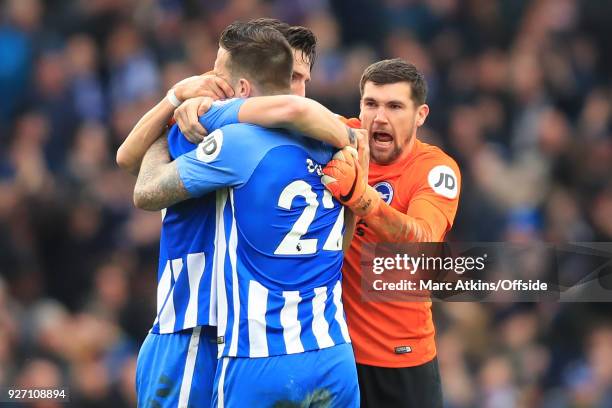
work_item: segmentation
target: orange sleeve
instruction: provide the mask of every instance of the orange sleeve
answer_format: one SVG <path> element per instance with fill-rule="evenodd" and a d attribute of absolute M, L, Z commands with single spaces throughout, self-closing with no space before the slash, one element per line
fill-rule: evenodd
<path fill-rule="evenodd" d="M 440 155 L 437 157 L 425 160 L 419 167 L 415 175 L 417 182 L 417 186 L 410 200 L 407 212 L 407 214 L 419 218 L 426 219 L 430 217 L 427 212 L 439 213 L 443 215 L 445 223 L 443 234 L 452 227 L 458 206 L 461 187 L 461 176 L 460 171 L 456 162 L 446 155 Z"/>
<path fill-rule="evenodd" d="M 425 160 L 411 179 L 412 183 L 416 181 L 417 187 L 410 200 L 407 212 L 405 214 L 395 209 L 383 202 L 373 211 L 366 218 L 367 223 L 381 240 L 387 242 L 435 242 L 442 241 L 446 233 L 451 227 L 457 210 L 460 187 L 460 174 L 457 164 L 446 156 L 447 160 Z"/>
<path fill-rule="evenodd" d="M 383 202 L 365 218 L 369 226 L 377 236 L 381 242 L 397 243 L 398 242 L 435 242 L 442 239 L 447 229 L 447 221 L 444 215 L 436 208 L 423 201 L 423 205 L 419 204 L 417 209 L 411 214 L 405 214 L 395 209 Z"/>
<path fill-rule="evenodd" d="M 361 129 L 362 127 L 360 120 L 357 118 L 347 118 L 341 115 L 338 115 L 338 118 L 349 127 L 357 129 Z"/>

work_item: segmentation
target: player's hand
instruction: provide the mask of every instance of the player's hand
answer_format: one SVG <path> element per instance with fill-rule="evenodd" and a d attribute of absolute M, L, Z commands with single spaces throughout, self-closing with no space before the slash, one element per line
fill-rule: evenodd
<path fill-rule="evenodd" d="M 364 172 L 364 176 L 367 180 L 368 175 L 370 155 L 369 146 L 368 134 L 367 130 L 363 129 L 353 129 L 357 136 L 358 146 L 358 161 L 360 165 Z"/>
<path fill-rule="evenodd" d="M 208 133 L 199 121 L 199 117 L 205 114 L 210 108 L 213 102 L 212 98 L 203 96 L 191 98 L 183 102 L 174 112 L 174 118 L 184 136 L 191 142 L 196 144 L 201 142 Z"/>
<path fill-rule="evenodd" d="M 326 188 L 330 191 L 335 198 L 345 205 L 350 205 L 355 197 L 363 193 L 363 171 L 359 165 L 357 157 L 359 153 L 352 147 L 348 146 L 338 151 L 328 163 L 323 170 L 324 174 L 321 179 Z"/>
<path fill-rule="evenodd" d="M 365 217 L 380 205 L 381 200 L 378 192 L 368 185 L 367 172 L 363 169 L 358 161 L 358 153 L 354 148 L 346 147 L 334 155 L 334 157 L 323 170 L 324 176 L 322 176 L 321 181 L 334 197 L 344 205 L 350 208 L 354 214 L 361 217 Z"/>
<path fill-rule="evenodd" d="M 234 91 L 227 81 L 211 72 L 196 76 L 194 76 L 184 79 L 173 86 L 175 94 L 179 101 L 183 102 L 191 98 L 205 96 L 212 98 L 214 100 L 226 99 L 234 96 Z"/>

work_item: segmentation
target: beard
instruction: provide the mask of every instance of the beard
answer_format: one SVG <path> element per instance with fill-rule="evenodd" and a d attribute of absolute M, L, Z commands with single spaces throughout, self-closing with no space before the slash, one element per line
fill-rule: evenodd
<path fill-rule="evenodd" d="M 393 145 L 390 149 L 386 149 L 383 151 L 377 149 L 373 144 L 373 140 L 369 140 L 370 150 L 370 156 L 373 161 L 378 164 L 386 165 L 391 163 L 397 159 L 401 155 L 403 151 L 402 147 L 400 147 L 394 139 Z"/>

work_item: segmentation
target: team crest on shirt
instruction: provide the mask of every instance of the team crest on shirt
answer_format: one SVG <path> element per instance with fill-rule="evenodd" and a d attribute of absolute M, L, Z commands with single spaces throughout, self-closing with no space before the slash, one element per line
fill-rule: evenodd
<path fill-rule="evenodd" d="M 199 160 L 203 162 L 208 163 L 214 160 L 218 155 L 221 149 L 223 142 L 223 132 L 219 129 L 206 136 L 202 142 L 197 146 L 196 152 L 196 156 Z"/>
<path fill-rule="evenodd" d="M 431 188 L 438 194 L 450 199 L 456 198 L 458 191 L 457 177 L 453 169 L 445 165 L 438 165 L 431 169 L 428 175 L 428 182 Z"/>
<path fill-rule="evenodd" d="M 379 194 L 384 201 L 389 205 L 393 199 L 394 191 L 392 185 L 388 182 L 384 181 L 376 184 L 373 187 Z"/>

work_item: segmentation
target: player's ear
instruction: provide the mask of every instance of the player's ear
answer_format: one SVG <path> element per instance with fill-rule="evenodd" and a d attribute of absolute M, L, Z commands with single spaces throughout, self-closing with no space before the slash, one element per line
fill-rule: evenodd
<path fill-rule="evenodd" d="M 416 121 L 416 126 L 419 127 L 423 125 L 424 124 L 429 113 L 429 106 L 426 104 L 422 104 L 417 108 Z"/>
<path fill-rule="evenodd" d="M 235 95 L 237 97 L 242 98 L 250 97 L 253 90 L 252 87 L 250 83 L 247 79 L 243 78 L 240 78 L 238 82 L 237 91 Z"/>

